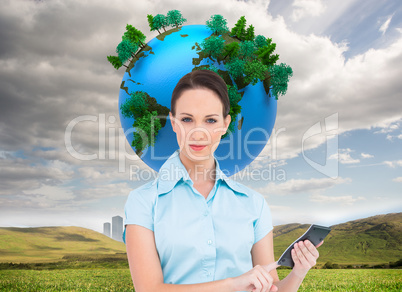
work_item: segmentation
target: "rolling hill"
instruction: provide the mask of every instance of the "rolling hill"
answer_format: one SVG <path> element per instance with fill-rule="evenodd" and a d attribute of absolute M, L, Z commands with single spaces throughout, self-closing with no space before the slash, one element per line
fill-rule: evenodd
<path fill-rule="evenodd" d="M 65 257 L 73 256 L 78 254 L 87 256 L 108 255 L 126 252 L 124 243 L 116 241 L 98 232 L 89 229 L 78 227 L 50 227 L 28 228 L 0 228 L 0 262 L 28 263 L 37 262 L 37 263 L 58 261 Z"/>
<path fill-rule="evenodd" d="M 121 255 L 125 254 L 125 245 L 95 231 L 79 227 L 42 227 L 38 228 L 0 228 L 0 263 L 37 263 L 56 262 L 65 259 L 71 260 L 75 257 L 79 259 Z M 327 237 L 324 244 L 319 248 L 320 256 L 317 266 L 321 266 L 328 261 L 342 265 L 359 265 L 366 264 L 371 265 L 395 262 L 401 258 L 402 250 L 402 213 L 391 213 L 393 214 L 380 215 L 331 226 L 332 231 Z M 277 259 L 287 247 L 291 243 L 306 231 L 310 224 L 303 224 L 296 223 L 276 226 L 274 232 L 275 259 Z"/>

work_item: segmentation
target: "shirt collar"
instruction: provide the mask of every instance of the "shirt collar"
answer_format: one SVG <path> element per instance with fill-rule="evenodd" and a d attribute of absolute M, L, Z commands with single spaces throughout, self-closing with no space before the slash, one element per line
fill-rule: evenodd
<path fill-rule="evenodd" d="M 158 177 L 156 178 L 154 183 L 157 183 L 157 192 L 158 196 L 170 192 L 180 180 L 186 181 L 192 185 L 192 181 L 186 169 L 180 159 L 179 154 L 181 149 L 177 149 L 164 163 L 159 170 Z M 238 193 L 248 195 L 246 191 L 237 183 L 227 177 L 220 167 L 218 160 L 214 157 L 216 165 L 216 180 L 221 180 L 226 182 L 228 186 Z"/>

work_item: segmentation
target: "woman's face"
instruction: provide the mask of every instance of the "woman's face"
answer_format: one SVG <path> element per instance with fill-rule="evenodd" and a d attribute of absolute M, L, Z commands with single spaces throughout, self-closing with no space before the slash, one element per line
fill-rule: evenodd
<path fill-rule="evenodd" d="M 211 159 L 214 152 L 219 145 L 221 138 L 226 132 L 231 120 L 230 114 L 224 120 L 223 116 L 223 106 L 221 101 L 217 95 L 210 89 L 203 88 L 201 89 L 195 89 L 185 90 L 176 102 L 176 117 L 172 116 L 171 111 L 169 114 L 173 130 L 176 133 L 180 151 L 192 160 L 198 161 Z M 191 145 L 206 145 L 201 150 L 191 146 Z"/>

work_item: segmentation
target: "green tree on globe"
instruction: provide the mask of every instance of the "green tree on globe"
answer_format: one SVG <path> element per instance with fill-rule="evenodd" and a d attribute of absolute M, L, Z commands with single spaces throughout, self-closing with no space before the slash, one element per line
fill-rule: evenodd
<path fill-rule="evenodd" d="M 178 26 L 183 24 L 183 23 L 187 21 L 178 10 L 172 10 L 167 13 L 167 19 L 168 25 L 175 26 L 177 29 L 178 27 Z"/>
<path fill-rule="evenodd" d="M 227 26 L 227 20 L 221 15 L 214 15 L 209 18 L 211 19 L 206 21 L 206 25 L 213 31 L 215 35 L 223 34 L 229 30 Z"/>

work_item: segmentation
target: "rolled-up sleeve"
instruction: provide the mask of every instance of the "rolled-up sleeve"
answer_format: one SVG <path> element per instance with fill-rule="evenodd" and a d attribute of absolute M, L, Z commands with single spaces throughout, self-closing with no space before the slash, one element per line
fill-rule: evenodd
<path fill-rule="evenodd" d="M 153 213 L 154 211 L 152 197 L 146 192 L 140 191 L 136 190 L 131 191 L 128 197 L 124 208 L 125 212 L 124 228 L 123 237 L 123 242 L 125 242 L 126 225 L 132 224 L 139 225 L 154 231 Z"/>
<path fill-rule="evenodd" d="M 262 198 L 261 210 L 259 218 L 258 218 L 254 227 L 254 243 L 258 242 L 260 240 L 265 236 L 273 229 L 271 212 L 269 207 L 265 199 L 261 196 Z"/>

